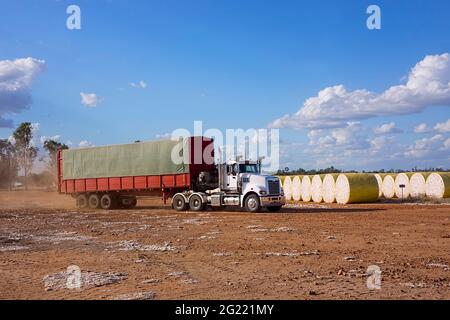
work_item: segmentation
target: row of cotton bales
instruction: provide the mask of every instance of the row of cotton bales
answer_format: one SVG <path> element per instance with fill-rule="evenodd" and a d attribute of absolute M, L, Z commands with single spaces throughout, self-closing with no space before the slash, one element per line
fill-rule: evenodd
<path fill-rule="evenodd" d="M 418 172 L 414 173 L 386 174 L 374 174 L 378 182 L 380 191 L 380 197 L 382 196 L 388 199 L 396 197 L 405 199 L 409 197 L 414 198 L 427 197 L 441 199 L 450 197 L 450 173 L 421 173 Z M 403 188 L 399 187 L 403 184 Z"/>
<path fill-rule="evenodd" d="M 414 198 L 426 197 L 438 199 L 446 198 L 450 198 L 450 173 L 417 173 L 384 174 L 386 173 L 372 174 L 364 174 L 356 173 L 295 176 L 287 176 L 281 177 L 286 199 L 289 200 L 321 203 L 319 202 L 331 203 L 336 202 L 341 204 L 373 202 L 382 197 L 387 199 L 398 198 L 405 199 L 409 197 Z"/>
<path fill-rule="evenodd" d="M 312 201 L 318 203 L 322 202 L 331 203 L 336 202 L 340 204 L 374 202 L 379 198 L 379 187 L 375 175 L 371 174 L 345 173 L 347 174 L 332 174 L 308 176 L 287 176 L 281 177 L 283 184 L 284 193 L 287 200 L 301 201 L 308 202 Z"/>

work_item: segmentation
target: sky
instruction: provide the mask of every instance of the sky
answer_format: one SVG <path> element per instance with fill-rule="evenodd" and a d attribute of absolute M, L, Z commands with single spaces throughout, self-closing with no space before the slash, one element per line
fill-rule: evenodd
<path fill-rule="evenodd" d="M 96 146 L 162 138 L 181 127 L 193 131 L 194 120 L 203 121 L 203 128 L 271 128 L 280 130 L 280 168 L 322 168 L 330 166 L 350 170 L 403 169 L 437 167 L 450 168 L 450 21 L 450 2 L 446 0 L 346 1 L 166 0 L 162 1 L 114 0 L 66 1 L 12 1 L 0 0 L 0 138 L 8 138 L 16 126 L 24 121 L 33 122 L 35 130 L 35 144 L 42 149 L 42 141 L 50 137 L 75 147 Z M 69 30 L 65 24 L 70 15 L 65 11 L 69 5 L 77 5 L 81 11 L 81 29 Z M 370 30 L 365 23 L 370 15 L 365 11 L 373 3 L 381 9 L 381 29 Z"/>

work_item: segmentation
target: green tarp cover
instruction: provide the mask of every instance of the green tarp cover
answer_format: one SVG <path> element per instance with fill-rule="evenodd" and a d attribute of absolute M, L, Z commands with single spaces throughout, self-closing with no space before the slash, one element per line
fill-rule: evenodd
<path fill-rule="evenodd" d="M 171 158 L 172 149 L 182 141 L 161 140 L 159 141 L 141 142 L 137 143 L 76 149 L 63 150 L 63 179 L 72 179 L 129 176 L 175 174 L 188 173 L 188 165 L 184 164 L 174 164 Z M 180 154 L 187 151 L 187 139 L 182 142 L 184 147 Z"/>

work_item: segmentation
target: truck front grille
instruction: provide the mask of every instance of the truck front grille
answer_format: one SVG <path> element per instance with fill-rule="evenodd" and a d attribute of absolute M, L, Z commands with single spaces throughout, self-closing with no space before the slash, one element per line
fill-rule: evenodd
<path fill-rule="evenodd" d="M 268 191 L 269 195 L 278 195 L 280 192 L 280 184 L 279 180 L 269 180 L 268 183 Z"/>

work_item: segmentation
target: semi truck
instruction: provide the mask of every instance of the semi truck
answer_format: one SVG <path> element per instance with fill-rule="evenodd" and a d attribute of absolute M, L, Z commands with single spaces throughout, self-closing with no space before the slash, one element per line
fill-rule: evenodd
<path fill-rule="evenodd" d="M 161 196 L 165 204 L 171 198 L 172 208 L 178 211 L 201 211 L 208 208 L 239 207 L 251 212 L 257 212 L 264 208 L 274 212 L 280 210 L 285 203 L 283 190 L 279 177 L 261 174 L 261 161 L 242 160 L 238 159 L 227 162 L 214 163 L 214 139 L 200 136 L 171 140 L 159 140 L 118 145 L 62 150 L 57 152 L 58 166 L 58 191 L 62 194 L 70 194 L 75 198 L 77 207 L 95 209 L 100 208 L 109 210 L 119 208 L 132 208 L 136 206 L 138 197 Z M 174 155 L 182 161 L 174 161 Z"/>

